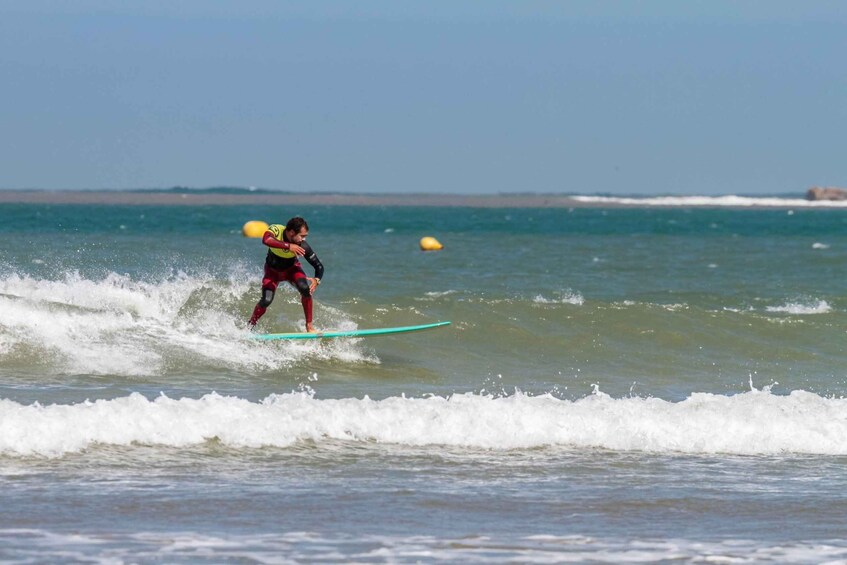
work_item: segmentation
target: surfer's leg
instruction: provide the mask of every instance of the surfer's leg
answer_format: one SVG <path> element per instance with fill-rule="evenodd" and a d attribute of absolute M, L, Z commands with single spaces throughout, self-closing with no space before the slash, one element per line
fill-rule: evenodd
<path fill-rule="evenodd" d="M 262 296 L 255 306 L 253 313 L 248 323 L 252 326 L 255 326 L 259 319 L 263 316 L 266 311 L 268 306 L 272 303 L 275 292 L 273 288 L 262 288 Z"/>
<path fill-rule="evenodd" d="M 274 270 L 266 266 L 265 269 L 265 275 L 262 282 L 262 295 L 260 299 L 257 303 L 248 324 L 251 326 L 255 326 L 259 319 L 263 316 L 266 311 L 268 306 L 273 302 L 278 279 Z"/>
<path fill-rule="evenodd" d="M 309 296 L 302 296 L 301 299 L 302 304 L 306 321 L 306 331 L 315 331 L 312 323 L 313 315 L 313 300 L 310 294 Z"/>
<path fill-rule="evenodd" d="M 298 268 L 292 274 L 293 280 L 291 282 L 301 294 L 301 301 L 305 317 L 306 325 L 306 331 L 315 331 L 312 324 L 313 316 L 313 301 L 308 280 L 304 272 Z"/>

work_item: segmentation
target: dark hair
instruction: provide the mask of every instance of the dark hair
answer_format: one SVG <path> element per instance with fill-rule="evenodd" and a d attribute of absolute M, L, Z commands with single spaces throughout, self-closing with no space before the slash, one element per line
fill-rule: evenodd
<path fill-rule="evenodd" d="M 288 222 L 287 221 L 286 230 L 292 230 L 296 233 L 300 232 L 301 228 L 305 227 L 308 232 L 309 228 L 306 220 L 299 216 L 291 218 Z"/>

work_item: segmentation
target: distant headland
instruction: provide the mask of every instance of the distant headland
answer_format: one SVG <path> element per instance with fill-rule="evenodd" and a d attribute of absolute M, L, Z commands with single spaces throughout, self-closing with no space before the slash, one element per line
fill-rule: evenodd
<path fill-rule="evenodd" d="M 847 189 L 832 187 L 812 187 L 807 191 L 806 196 L 807 199 L 813 201 L 847 201 Z"/>

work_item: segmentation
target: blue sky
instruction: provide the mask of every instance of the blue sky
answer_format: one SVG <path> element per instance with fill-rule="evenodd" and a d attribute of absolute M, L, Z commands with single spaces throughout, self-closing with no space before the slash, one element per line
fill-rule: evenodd
<path fill-rule="evenodd" d="M 751 1 L 559 2 L 450 2 L 358 1 L 318 2 L 185 0 L 161 2 L 0 0 L 0 188 L 118 188 L 252 186 L 294 191 L 479 193 L 746 194 L 801 192 L 812 185 L 847 186 L 845 139 L 847 124 L 847 5 L 840 2 Z"/>

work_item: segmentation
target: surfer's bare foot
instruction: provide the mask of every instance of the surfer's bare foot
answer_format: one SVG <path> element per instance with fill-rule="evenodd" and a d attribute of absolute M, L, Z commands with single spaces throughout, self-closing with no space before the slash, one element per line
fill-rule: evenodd
<path fill-rule="evenodd" d="M 306 325 L 306 332 L 309 333 L 315 333 L 316 330 L 315 329 L 313 325 L 314 324 L 308 323 Z"/>

